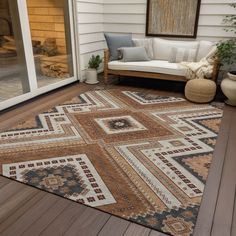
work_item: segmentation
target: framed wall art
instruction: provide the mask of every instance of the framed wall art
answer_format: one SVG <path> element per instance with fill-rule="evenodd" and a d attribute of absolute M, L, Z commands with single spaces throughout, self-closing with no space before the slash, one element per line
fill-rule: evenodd
<path fill-rule="evenodd" d="M 192 38 L 196 38 L 197 32 L 199 15 L 201 0 L 147 0 L 147 8 L 146 31 L 146 36 L 160 36 L 171 37 Z"/>

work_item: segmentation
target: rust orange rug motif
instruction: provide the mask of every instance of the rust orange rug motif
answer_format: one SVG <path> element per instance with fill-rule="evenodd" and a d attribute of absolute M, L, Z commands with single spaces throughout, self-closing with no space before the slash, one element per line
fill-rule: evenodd
<path fill-rule="evenodd" d="M 159 96 L 156 91 L 111 89 L 107 90 L 90 91 L 80 95 L 39 115 L 21 123 L 9 130 L 0 134 L 0 159 L 2 175 L 90 206 L 171 235 L 180 236 L 187 236 L 192 235 L 196 221 L 213 152 L 222 115 L 222 110 L 212 105 L 195 105 L 181 98 Z"/>

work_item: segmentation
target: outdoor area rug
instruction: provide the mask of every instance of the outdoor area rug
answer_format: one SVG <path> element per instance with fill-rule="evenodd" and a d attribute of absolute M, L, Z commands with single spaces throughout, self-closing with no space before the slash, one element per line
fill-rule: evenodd
<path fill-rule="evenodd" d="M 222 109 L 215 105 L 199 105 L 191 103 L 182 98 L 159 96 L 157 91 L 115 88 L 108 90 L 96 90 L 87 92 L 47 111 L 18 124 L 10 130 L 0 133 L 0 154 L 1 174 L 21 182 L 87 205 L 165 233 L 177 236 L 187 236 L 192 235 L 196 221 L 217 137 L 222 116 Z"/>

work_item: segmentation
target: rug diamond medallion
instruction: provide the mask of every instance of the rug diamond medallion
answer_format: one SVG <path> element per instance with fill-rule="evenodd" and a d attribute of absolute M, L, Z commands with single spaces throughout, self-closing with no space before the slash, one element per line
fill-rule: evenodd
<path fill-rule="evenodd" d="M 222 115 L 222 109 L 212 105 L 197 105 L 180 98 L 161 96 L 156 91 L 140 90 L 124 90 L 120 89 L 90 91 L 80 95 L 37 116 L 24 121 L 18 124 L 10 130 L 0 133 L 0 159 L 2 175 L 61 196 L 93 207 L 168 234 L 178 236 L 188 236 L 193 234 L 194 229 L 209 170 L 212 160 Z"/>
<path fill-rule="evenodd" d="M 117 117 L 98 118 L 95 119 L 95 120 L 100 127 L 108 134 L 114 134 L 131 132 L 138 131 L 147 130 L 147 128 L 146 128 L 131 116 L 119 116 Z"/>

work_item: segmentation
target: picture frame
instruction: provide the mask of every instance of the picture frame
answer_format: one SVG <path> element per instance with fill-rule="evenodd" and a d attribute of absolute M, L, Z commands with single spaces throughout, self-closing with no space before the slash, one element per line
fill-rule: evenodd
<path fill-rule="evenodd" d="M 165 37 L 196 38 L 197 34 L 199 17 L 201 2 L 201 0 L 147 0 L 146 23 L 146 36 L 161 36 Z"/>

